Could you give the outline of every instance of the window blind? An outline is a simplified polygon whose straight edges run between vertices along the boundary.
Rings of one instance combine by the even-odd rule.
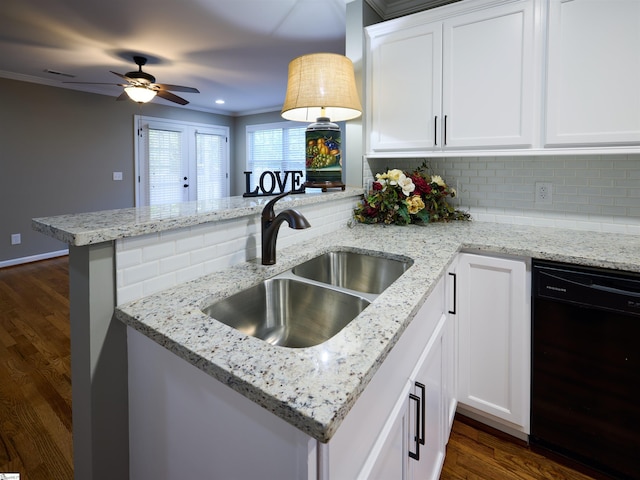
[[[149,193],[148,205],[156,205],[181,202],[183,198],[183,187],[180,181],[183,172],[182,159],[182,132],[168,130],[149,128],[148,133],[148,151]]]
[[[224,168],[224,150],[226,138],[224,136],[208,133],[196,132],[195,136],[196,140],[196,160],[197,182],[197,196],[198,200],[207,200],[224,197],[228,196],[227,187],[226,172]]]
[[[292,170],[305,171],[305,133],[306,127],[301,127],[295,122],[284,122],[276,124],[254,125],[247,127],[247,170],[252,172],[250,188],[252,190],[258,185],[261,175],[266,171],[278,171],[282,172]]]

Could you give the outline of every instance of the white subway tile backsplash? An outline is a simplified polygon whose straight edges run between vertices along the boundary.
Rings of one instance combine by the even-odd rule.
[[[190,260],[190,255],[188,252],[177,255],[173,255],[162,259],[160,259],[160,273],[163,274],[170,272],[175,272],[187,268],[191,265]]]
[[[203,264],[196,264],[183,269],[181,269],[175,272],[174,282],[172,285],[164,286],[153,291],[154,293],[163,289],[198,278],[205,275],[205,269]]]
[[[512,221],[527,224],[531,218],[539,224],[551,224],[586,230],[619,232],[623,229],[626,233],[637,234],[640,215],[640,154],[613,154],[609,155],[590,155],[526,156],[486,158],[461,157],[431,158],[427,160],[431,172],[440,175],[458,191],[458,197],[450,202],[457,207],[469,210],[476,221]],[[387,168],[413,169],[423,163],[424,159],[368,159],[364,166],[365,182]],[[553,183],[553,203],[549,205],[535,204],[535,183],[541,181]]]
[[[117,251],[116,256],[116,262],[119,268],[123,268],[135,265],[139,265],[142,261],[142,248],[135,248],[130,250],[123,250]]]
[[[190,261],[191,265],[203,263],[217,258],[220,254],[219,250],[218,245],[212,245],[207,247],[194,249],[195,250],[190,251]]]
[[[149,295],[156,292],[169,288],[176,284],[176,272],[172,272],[162,275],[157,275],[152,278],[148,279],[143,284],[143,295]]]
[[[137,283],[129,286],[125,286],[118,282],[117,297],[117,301],[119,305],[125,303],[144,297],[143,283]]]
[[[175,254],[176,242],[172,241],[161,241],[158,243],[156,243],[142,247],[142,261],[147,262],[154,260],[165,258],[171,256]]]
[[[150,262],[126,268],[122,271],[124,275],[123,280],[123,284],[126,286],[136,283],[142,282],[153,278],[159,274],[159,261],[155,260]]]
[[[260,254],[260,223],[259,214],[224,221],[126,239],[116,240],[116,274],[118,305],[199,277],[219,271],[239,263],[257,258]],[[352,217],[353,209],[357,201],[356,197],[335,202],[305,206],[298,209],[311,222],[311,228],[302,230],[292,230],[284,222],[280,227],[278,244],[280,248],[310,239],[318,235],[334,231],[344,226]],[[281,210],[276,207],[276,214]]]
[[[187,252],[200,248],[204,246],[204,233],[197,233],[193,235],[195,236],[190,236],[176,240],[176,253],[180,253]]]
[[[149,234],[133,237],[127,237],[118,241],[128,249],[133,249],[139,246],[143,246],[159,238],[159,234],[155,233],[151,233],[153,234]]]

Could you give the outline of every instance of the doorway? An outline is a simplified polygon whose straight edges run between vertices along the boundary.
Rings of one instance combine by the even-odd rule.
[[[185,122],[141,116],[135,116],[136,181],[136,206],[146,206],[193,201],[204,201],[229,196],[229,164],[228,127]]]

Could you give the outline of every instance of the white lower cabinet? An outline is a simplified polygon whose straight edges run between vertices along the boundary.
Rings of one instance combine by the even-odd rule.
[[[128,328],[130,457],[130,480],[167,480],[175,478],[223,478],[227,479],[268,478],[323,480],[336,479],[437,479],[443,464],[448,422],[443,380],[443,372],[447,318],[445,314],[445,282],[443,278],[437,284],[329,442],[321,443],[193,366],[135,330]],[[417,453],[419,448],[419,459],[410,458],[409,452]]]
[[[436,330],[416,367],[416,371],[412,378],[412,393],[409,398],[409,465],[407,479],[427,479],[438,480],[444,460],[446,439],[444,430],[447,414],[443,386],[443,335],[447,317],[443,314]]]
[[[383,380],[389,373],[397,378],[405,373],[403,386],[392,409],[371,450],[366,462],[356,478],[363,479],[438,479],[444,461],[445,447],[449,432],[447,403],[444,388],[444,366],[447,362],[443,357],[446,351],[444,347],[448,318],[444,311],[444,280],[441,280],[427,302],[419,311],[393,352],[405,352],[409,342],[423,345],[419,355],[392,372],[380,371],[374,380]]]
[[[443,388],[446,413],[445,431],[450,432],[452,428],[458,401],[458,331],[457,308],[457,256],[450,266],[448,270],[445,282],[446,306],[447,321],[444,328],[442,345],[443,351]]]
[[[525,260],[462,253],[458,256],[457,269],[458,371],[458,410],[479,414],[494,423],[497,428],[506,427],[505,431],[529,434],[530,390],[530,276],[530,268]]]
[[[128,328],[130,455],[130,480],[186,478],[288,478],[316,480],[345,479],[438,479],[443,464],[446,446],[456,410],[511,433],[529,434],[530,339],[530,287],[527,260],[461,253],[435,287],[328,443],[321,443],[201,371],[136,331]]]
[[[434,335],[422,354],[412,378],[406,385],[376,444],[372,450],[371,459],[360,473],[359,479],[405,479],[438,480],[444,461],[446,439],[449,433],[445,429],[447,411],[445,407],[443,391],[442,346],[446,317],[442,316]]]
[[[411,382],[407,381],[404,389],[380,434],[379,439],[371,450],[370,457],[361,471],[358,478],[374,480],[399,479],[406,479],[408,475],[409,414],[409,406],[407,401],[411,387]]]

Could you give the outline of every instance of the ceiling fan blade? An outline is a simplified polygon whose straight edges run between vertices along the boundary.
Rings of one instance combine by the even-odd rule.
[[[130,78],[122,74],[112,71],[110,71],[110,72],[127,81],[130,82],[131,80]]]
[[[177,103],[181,105],[185,105],[189,103],[188,101],[184,99],[165,90],[158,90],[156,95],[167,100]]]
[[[167,84],[154,84],[162,90],[174,91],[190,93],[200,93],[198,89],[191,87]]]
[[[120,84],[111,83],[93,82],[82,82],[70,81],[66,81],[61,83],[76,84],[95,85],[104,85],[123,86]]]

